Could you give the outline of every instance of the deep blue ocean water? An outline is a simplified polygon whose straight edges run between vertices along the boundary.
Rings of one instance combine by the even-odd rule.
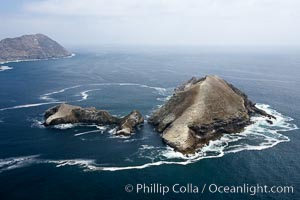
[[[222,51],[191,48],[155,48],[151,47],[115,48],[74,48],[75,57],[53,60],[18,62],[2,64],[13,68],[9,70],[0,71],[0,199],[151,199],[156,198],[177,199],[300,199],[300,135],[297,127],[300,123],[300,51],[273,50],[269,49],[257,51]],[[194,76],[201,77],[208,74],[216,74],[239,88],[260,106],[278,117],[273,126],[269,125],[260,118],[254,118],[255,125],[247,128],[244,133],[226,137],[218,143],[212,144],[202,151],[188,158],[174,152],[163,144],[160,137],[148,123],[141,126],[131,138],[120,138],[113,135],[114,127],[107,127],[76,125],[64,125],[46,129],[41,125],[44,111],[61,102],[107,110],[115,115],[123,116],[134,109],[140,110],[146,118],[171,95],[173,88]],[[223,194],[206,192],[195,194],[190,193],[180,194],[169,193],[164,196],[157,194],[127,193],[123,188],[128,184],[136,185],[144,183],[149,185],[156,183],[171,186],[177,183],[184,185],[191,183],[198,186],[213,184],[226,186],[247,184],[251,185],[286,186],[293,186],[294,190],[293,194]]]

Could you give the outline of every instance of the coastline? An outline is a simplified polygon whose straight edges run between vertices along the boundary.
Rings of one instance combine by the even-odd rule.
[[[69,56],[55,58],[51,58],[39,59],[32,59],[18,60],[8,61],[0,62],[0,66],[2,64],[13,63],[22,62],[37,61],[50,60],[63,59],[75,57],[76,55],[77,54],[73,53]]]

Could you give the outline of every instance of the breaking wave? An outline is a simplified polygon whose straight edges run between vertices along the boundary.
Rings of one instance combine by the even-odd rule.
[[[77,126],[77,124],[74,124],[68,123],[66,124],[62,124],[54,125],[53,128],[60,129],[62,130],[69,129],[73,128]]]
[[[102,166],[91,160],[83,166],[81,163],[81,167],[88,171],[113,171],[133,169],[141,169],[153,166],[168,164],[187,165],[203,159],[212,158],[218,158],[230,153],[235,153],[246,150],[261,150],[270,148],[282,142],[288,142],[289,138],[279,132],[284,132],[294,130],[299,128],[294,124],[290,122],[294,119],[285,116],[278,112],[270,108],[270,106],[263,104],[259,104],[256,106],[275,116],[277,118],[272,120],[273,124],[269,124],[264,117],[253,117],[252,120],[255,123],[247,126],[243,132],[234,134],[226,134],[221,138],[211,142],[194,154],[188,155],[184,155],[179,152],[174,151],[171,147],[141,145],[136,155],[136,159],[145,159],[149,161],[145,164],[133,166]],[[68,162],[64,162],[65,165],[68,165]]]
[[[5,66],[0,66],[0,72],[3,71],[9,70],[13,69],[13,67]]]
[[[62,93],[68,90],[80,87],[83,85],[75,85],[75,86],[64,88],[63,89],[48,93],[41,95],[40,98],[42,100],[55,101],[55,99],[49,96],[51,96],[55,94]]]
[[[77,127],[93,127],[97,129],[92,131],[88,131],[80,133],[75,134],[75,136],[83,135],[88,133],[92,133],[94,131],[94,132],[98,131],[102,132],[108,129],[108,126],[102,126],[94,124],[90,124],[76,123],[74,124],[68,123],[64,124],[60,124],[52,126],[50,127],[57,129],[63,130],[67,129],[71,129]]]
[[[56,160],[42,159],[37,155],[15,158],[0,159],[0,172],[27,166],[34,164],[39,164],[44,163],[53,164],[57,167],[70,166],[77,166],[81,168],[85,171],[114,171],[136,169],[143,169],[149,167],[163,165],[186,165],[197,162],[202,159],[215,158],[221,157],[227,154],[248,150],[263,150],[274,146],[280,143],[289,141],[288,137],[281,133],[297,129],[299,128],[291,122],[294,119],[283,115],[275,110],[264,104],[259,104],[256,106],[275,116],[277,118],[272,120],[273,124],[269,124],[264,117],[256,116],[251,119],[254,123],[246,127],[243,132],[234,134],[226,134],[219,139],[214,141],[212,141],[194,154],[188,155],[184,155],[179,152],[174,151],[171,147],[165,146],[159,146],[141,145],[135,154],[125,159],[125,163],[128,163],[128,159],[132,163],[138,161],[143,160],[143,164],[128,166],[110,166],[104,163],[98,163],[97,160],[91,159],[72,159]],[[77,133],[76,136],[92,133],[94,131],[86,131],[88,132]],[[97,131],[106,130],[108,127],[98,127]],[[109,131],[113,136],[114,129]],[[135,140],[129,141],[134,142]]]
[[[31,155],[33,156],[15,157],[8,158],[2,159],[0,159],[0,173],[5,171],[20,168],[30,166],[30,165],[38,163],[38,160],[36,158],[40,155]]]
[[[93,125],[98,129],[94,130],[88,131],[77,133],[73,136],[79,136],[88,134],[93,133],[98,133],[100,132],[101,134],[108,129],[108,126],[103,126]]]
[[[88,93],[93,91],[97,91],[102,89],[90,89],[92,90],[87,90],[80,92],[80,94],[82,98],[81,100],[77,100],[79,101],[83,101],[88,99],[89,95]]]

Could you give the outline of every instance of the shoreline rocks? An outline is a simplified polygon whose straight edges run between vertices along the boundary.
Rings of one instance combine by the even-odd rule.
[[[265,116],[269,122],[274,117],[264,111],[257,108],[248,98],[243,92],[233,86],[217,76],[208,76],[198,79],[194,77],[187,82],[175,89],[172,97],[161,107],[150,116],[148,122],[154,126],[161,135],[164,142],[174,148],[174,149],[183,153],[193,153],[197,149],[202,147],[210,141],[218,138],[227,133],[236,133],[241,131],[248,125],[252,124],[250,117],[254,115],[260,115]]]
[[[77,106],[66,104],[61,104],[47,110],[44,114],[45,121],[44,124],[46,127],[48,126],[69,123],[81,123],[88,124],[109,125],[113,125],[113,124],[118,126],[118,130],[116,134],[121,135],[130,136],[133,132],[134,128],[138,125],[143,123],[144,119],[142,115],[137,111],[133,111],[125,117],[121,118],[116,117],[112,115],[106,111],[102,110],[98,110],[94,107],[88,108],[84,108]]]
[[[119,127],[116,133],[116,135],[120,135],[129,136],[132,134],[134,127],[136,127],[138,125],[143,123],[144,122],[144,118],[143,117],[139,111],[134,110],[129,114],[121,119]]]
[[[194,153],[198,149],[202,147],[210,141],[220,138],[223,134],[227,134],[240,132],[247,126],[253,123],[250,116],[259,115],[264,116],[267,122],[272,124],[275,117],[256,107],[254,103],[248,99],[247,95],[232,85],[217,76],[207,76],[199,79],[194,77],[174,90],[173,96],[162,106],[153,113],[148,120],[148,123],[153,125],[161,135],[163,142],[180,152],[184,154]],[[140,112],[136,110],[133,111],[126,116],[121,118],[116,117],[103,110],[97,110],[95,107],[87,108],[66,104],[61,104],[47,110],[44,115],[45,120],[44,125],[48,126],[69,123],[77,123],[107,125],[117,125],[116,135],[131,136],[136,126],[143,123],[144,119]]]

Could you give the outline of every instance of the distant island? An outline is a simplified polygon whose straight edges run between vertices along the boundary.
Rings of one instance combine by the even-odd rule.
[[[61,58],[73,55],[62,46],[58,43],[47,36],[42,34],[34,34],[32,35],[24,35],[20,37],[12,38],[7,38],[0,41],[0,63],[12,61],[31,60],[45,59],[56,58]]]

